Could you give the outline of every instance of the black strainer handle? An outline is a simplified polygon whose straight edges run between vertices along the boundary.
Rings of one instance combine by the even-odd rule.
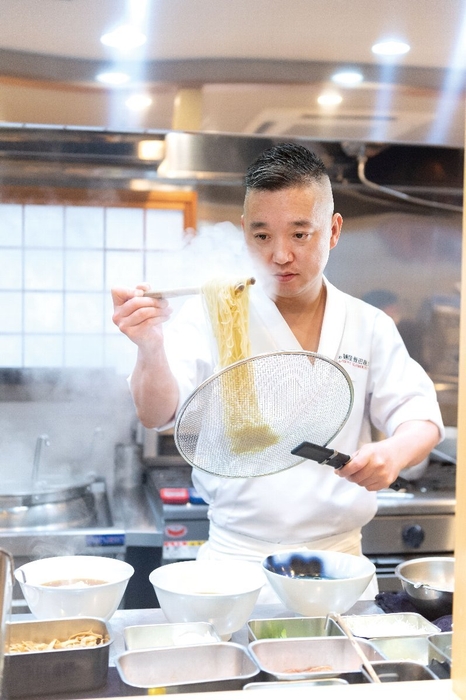
[[[292,454],[308,459],[313,460],[321,464],[326,464],[335,468],[336,469],[340,469],[352,458],[348,455],[310,442],[303,442],[295,448],[291,450]]]
[[[310,442],[303,442],[295,448],[291,450],[292,454],[318,462],[320,464],[326,464],[340,470],[352,457],[348,455]],[[409,481],[399,476],[388,488],[398,491],[409,486]]]

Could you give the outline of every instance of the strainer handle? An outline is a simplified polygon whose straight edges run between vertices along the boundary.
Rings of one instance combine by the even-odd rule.
[[[316,444],[304,441],[290,452],[298,456],[318,462],[320,464],[326,464],[340,470],[351,458],[351,456]],[[397,491],[408,487],[409,481],[399,476],[388,488]]]
[[[320,464],[326,464],[335,468],[336,469],[340,469],[352,458],[348,455],[307,441],[303,442],[295,448],[291,450],[292,454],[300,456],[304,458],[316,461]]]

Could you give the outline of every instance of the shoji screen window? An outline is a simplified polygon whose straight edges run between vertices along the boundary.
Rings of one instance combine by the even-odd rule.
[[[195,226],[195,195],[191,192],[136,195],[129,193],[111,193],[95,195],[89,204],[89,193],[70,196],[66,192],[59,197],[55,191],[55,203],[29,202],[0,202],[0,367],[114,367],[118,372],[127,373],[134,361],[136,348],[123,337],[111,321],[112,309],[110,290],[113,285],[132,286],[144,280],[155,280],[162,287],[170,284],[170,272],[183,246],[185,231]]]

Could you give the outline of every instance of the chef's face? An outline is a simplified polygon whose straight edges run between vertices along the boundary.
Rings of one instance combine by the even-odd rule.
[[[288,298],[315,294],[321,288],[323,272],[328,260],[330,250],[335,247],[338,241],[342,224],[341,214],[333,214],[333,199],[329,181],[310,185],[292,187],[274,191],[262,190],[250,190],[246,196],[242,221],[246,244],[258,267],[258,273],[272,298]]]

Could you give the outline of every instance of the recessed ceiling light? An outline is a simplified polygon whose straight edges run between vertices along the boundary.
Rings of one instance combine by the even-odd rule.
[[[335,106],[341,103],[343,99],[341,95],[335,92],[323,92],[317,99],[318,104],[326,107],[331,106]]]
[[[130,76],[128,74],[121,72],[114,72],[110,71],[108,72],[103,72],[97,75],[96,79],[100,82],[110,85],[118,86],[126,83],[130,80]]]
[[[363,81],[363,76],[360,72],[347,70],[336,73],[331,77],[332,81],[343,86],[348,86],[350,87],[358,84]]]
[[[101,36],[100,40],[104,45],[124,50],[133,49],[143,45],[147,40],[147,36],[134,26],[128,25],[121,25],[114,30]]]
[[[374,44],[372,47],[372,53],[379,55],[391,56],[402,55],[410,51],[410,46],[405,42],[400,41],[396,40],[387,40]]]
[[[142,94],[135,94],[128,98],[125,103],[128,108],[135,111],[139,111],[148,108],[152,103],[152,99],[150,96]]]

